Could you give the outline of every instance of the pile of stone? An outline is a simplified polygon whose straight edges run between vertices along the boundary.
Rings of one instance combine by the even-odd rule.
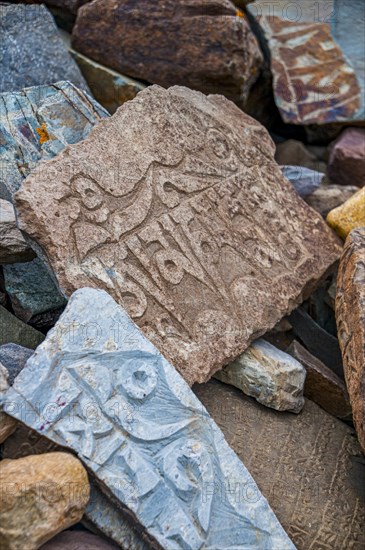
[[[45,4],[4,4],[0,10],[2,82],[0,106],[0,550],[223,549],[315,549],[364,548],[365,482],[365,136],[358,57],[352,58],[342,30],[311,19],[305,1],[296,4],[304,12],[301,21],[291,21],[281,1],[279,14],[267,14],[267,3],[223,0],[138,1],[134,0],[47,0]],[[309,100],[308,91],[316,78],[347,79],[331,103],[319,94],[317,103]],[[299,54],[292,58],[293,39]]]

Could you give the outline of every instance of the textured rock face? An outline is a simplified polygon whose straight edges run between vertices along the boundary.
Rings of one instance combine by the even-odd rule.
[[[0,151],[0,197],[11,200],[13,194],[20,186],[22,181],[37,164],[41,160],[51,158],[62,150],[68,144],[78,142],[87,136],[94,124],[108,115],[104,109],[69,82],[60,82],[50,86],[36,86],[17,92],[4,93],[0,97],[0,136],[3,146]]]
[[[341,238],[345,240],[347,236],[353,229],[365,226],[365,186],[353,195],[344,203],[330,212],[329,213],[326,218],[327,223],[336,231]]]
[[[128,507],[134,520],[141,524],[151,538],[165,548],[216,548],[257,546],[272,549],[293,547],[247,470],[226,443],[221,433],[179,374],[159,353],[108,294],[101,290],[83,289],[73,294],[63,315],[6,394],[6,402],[11,403],[12,415],[22,417],[23,422],[53,441],[74,450],[120,507]],[[227,478],[231,484],[237,482],[241,490],[253,490],[258,498],[254,503],[227,495],[227,500],[214,493],[215,483],[226,483]],[[34,411],[36,405],[41,415],[22,415],[20,404]],[[49,401],[58,405],[50,418],[46,411]],[[90,326],[90,311],[93,311],[93,327]]]
[[[346,202],[352,195],[358,191],[358,187],[354,186],[332,185],[321,185],[320,187],[305,199],[307,203],[324,217],[326,217],[330,211]]]
[[[24,262],[29,261],[35,257],[33,250],[29,247],[20,231],[17,227],[13,205],[10,202],[0,199],[0,265],[9,264],[7,263]]]
[[[276,411],[263,407],[231,386],[212,380],[206,384],[194,386],[194,391],[222,430],[231,446],[254,474],[260,488],[265,495],[298,550],[326,548],[363,550],[365,543],[364,523],[365,513],[365,470],[359,446],[354,435],[354,431],[341,421],[328,414],[308,399],[300,415],[294,415]]]
[[[31,349],[35,349],[44,339],[44,335],[30,326],[24,323],[12,314],[2,306],[0,304],[0,345],[11,343],[18,344]]]
[[[63,152],[50,162],[40,164],[36,172],[27,179],[15,198],[20,226],[43,250],[66,296],[82,286],[102,287],[122,304],[156,346],[190,383],[205,380],[239,354],[255,339],[271,328],[291,309],[313,290],[319,280],[339,256],[340,250],[333,232],[298,196],[273,160],[274,146],[264,128],[223,97],[205,95],[180,87],[165,90],[155,85],[139,93],[137,97],[123,106],[109,119],[98,124],[87,139]]]
[[[362,449],[365,454],[365,227],[351,231],[346,241],[344,251],[341,258],[337,282],[336,309],[336,317],[340,344],[343,356],[343,363],[346,382],[350,397],[354,422]]]
[[[72,35],[72,45],[75,50],[123,74],[166,87],[177,84],[208,93],[219,93],[235,101],[244,100],[252,84],[257,78],[263,58],[255,37],[243,15],[237,15],[237,10],[229,0],[153,0],[99,0],[85,6],[79,11]]]
[[[214,376],[218,379],[241,389],[245,394],[253,397],[260,403],[276,410],[299,413],[304,404],[303,390],[306,372],[303,366],[295,359],[289,355],[279,350],[265,340],[259,339],[252,344],[249,348],[232,363],[225,367]]]
[[[0,363],[7,369],[9,378],[9,384],[12,385],[16,377],[21,371],[24,367],[27,361],[33,353],[33,350],[13,343],[2,345],[0,347]]]
[[[1,8],[0,21],[0,32],[2,39],[0,46],[0,53],[2,76],[0,84],[0,92],[17,91],[29,86],[36,86],[46,84],[52,84],[61,80],[69,80],[84,90],[88,91],[86,83],[82,76],[80,71],[63,44],[52,16],[44,5],[27,5],[23,4],[11,5],[2,4]]]
[[[341,185],[355,185],[359,187],[365,186],[365,129],[348,128],[342,132],[339,138],[334,144],[330,152],[328,168],[328,175],[333,183]]]
[[[64,531],[58,535],[53,539],[41,547],[41,550],[118,550],[118,547],[102,538],[91,533],[79,531]]]
[[[300,166],[292,166],[288,165],[286,166],[282,166],[281,169],[284,176],[291,182],[298,194],[302,197],[306,197],[315,191],[319,186],[325,174],[320,172],[316,171]]]
[[[142,90],[147,86],[138,81],[130,78],[104,66],[71,49],[71,54],[77,63],[88,84],[93,95],[97,101],[107,109],[109,113],[113,114],[117,108],[127,101],[132,99]]]
[[[0,483],[2,490],[0,494],[0,535],[5,548],[9,550],[35,550],[59,532],[76,523],[81,519],[85,507],[89,498],[89,487],[87,474],[80,461],[72,455],[65,453],[50,453],[40,456],[30,456],[16,460],[5,459],[1,462],[0,477]]]
[[[10,298],[12,304],[13,310],[17,317],[26,322],[36,315],[52,310],[61,308],[66,304],[66,300],[60,293],[42,261],[38,257],[30,262],[4,266],[3,271],[6,291]]]
[[[304,395],[319,405],[326,411],[331,414],[340,418],[347,418],[351,413],[351,408],[345,384],[340,378],[325,365],[315,357],[295,340],[289,347],[287,351],[301,363],[305,368],[307,373],[306,376],[304,390]]]

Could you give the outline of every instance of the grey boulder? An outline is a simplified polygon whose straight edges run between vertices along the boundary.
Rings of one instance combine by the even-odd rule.
[[[299,195],[303,198],[309,195],[315,191],[320,185],[323,178],[325,174],[302,166],[295,166],[287,165],[285,166],[281,166],[282,173],[292,184]]]

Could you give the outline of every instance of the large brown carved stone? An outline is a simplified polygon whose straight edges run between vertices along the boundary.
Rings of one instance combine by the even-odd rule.
[[[344,373],[352,407],[354,423],[356,428],[360,444],[365,454],[365,227],[352,230],[347,238],[340,263],[337,281],[336,308],[336,316],[338,331],[338,335],[343,357]]]
[[[233,387],[211,380],[206,384],[195,386],[193,390],[222,430],[227,441],[250,470],[256,482],[298,550],[341,549],[363,550],[365,543],[365,467],[363,458],[353,430],[343,422],[328,414],[308,399],[300,415],[275,411],[262,406]],[[241,496],[254,502],[257,497],[253,491]],[[216,491],[224,495],[225,488],[217,484]]]
[[[77,288],[89,286],[103,288],[121,303],[149,338],[190,383],[203,381],[245,350],[251,342],[270,329],[309,294],[338,258],[340,251],[337,239],[321,218],[301,200],[274,161],[275,148],[265,129],[222,96],[209,96],[181,87],[166,90],[154,85],[120,108],[115,115],[97,125],[87,139],[64,150],[55,159],[40,164],[23,184],[15,199],[20,227],[38,244],[65,293],[69,295]]]
[[[88,57],[123,74],[167,87],[174,85],[183,85],[208,93],[220,93],[235,101],[244,100],[251,86],[257,78],[262,61],[262,55],[255,37],[244,15],[228,0],[98,0],[84,6],[79,10],[72,34],[72,48]]]

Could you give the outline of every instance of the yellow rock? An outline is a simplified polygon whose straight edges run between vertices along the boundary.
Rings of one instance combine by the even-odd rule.
[[[346,201],[345,203],[329,212],[326,219],[327,223],[334,229],[341,238],[345,240],[352,229],[365,226],[365,187],[363,187]]]

